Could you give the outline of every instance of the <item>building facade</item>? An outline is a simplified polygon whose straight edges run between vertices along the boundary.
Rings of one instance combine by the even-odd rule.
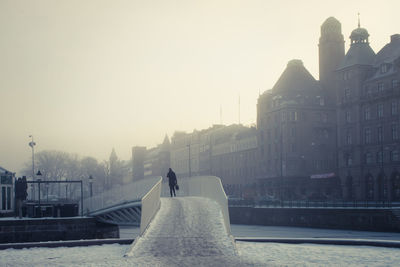
[[[400,34],[391,35],[391,41],[376,54],[369,45],[369,34],[366,29],[359,27],[350,34],[351,46],[342,63],[337,70],[337,85],[338,147],[339,172],[342,181],[343,197],[347,199],[383,201],[400,201],[400,159],[399,155],[400,147],[400,136],[399,132],[400,114],[399,110],[400,100]]]
[[[317,198],[343,198],[349,200],[400,201],[400,195],[400,146],[399,121],[400,89],[400,34],[391,35],[391,41],[376,54],[369,44],[369,32],[359,26],[350,35],[350,47],[346,54],[340,22],[331,16],[321,26],[321,34],[319,42],[319,60],[320,80],[316,81],[298,60],[291,61],[273,88],[259,96],[257,110],[257,123],[259,146],[259,160],[258,177],[262,188],[269,194],[283,198],[311,198],[315,193]]]
[[[259,169],[258,178],[260,186],[266,195],[281,199],[291,199],[328,198],[337,197],[338,193],[333,185],[337,183],[335,150],[336,144],[336,112],[335,107],[330,100],[330,94],[321,85],[306,69],[300,60],[293,60],[288,63],[287,67],[273,88],[267,91],[259,97],[257,106],[258,150]]]
[[[14,194],[15,174],[11,172],[10,172],[5,169],[1,167],[0,168],[0,214],[3,213],[9,213],[14,211]]]

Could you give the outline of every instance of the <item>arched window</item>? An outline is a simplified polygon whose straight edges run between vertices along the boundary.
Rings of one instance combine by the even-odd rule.
[[[365,181],[366,181],[366,199],[371,200],[374,198],[374,185],[373,176],[371,174],[367,174]]]

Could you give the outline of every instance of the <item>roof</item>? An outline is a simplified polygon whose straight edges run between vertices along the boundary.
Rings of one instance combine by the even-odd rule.
[[[272,90],[277,91],[301,91],[313,89],[319,89],[320,87],[318,83],[314,78],[304,66],[301,60],[292,60],[288,62],[288,63],[286,68],[272,89]]]
[[[350,47],[344,59],[340,65],[339,65],[338,69],[341,69],[356,65],[373,65],[375,58],[375,53],[369,45],[368,43],[355,43],[350,46]]]
[[[331,33],[343,35],[341,33],[341,24],[337,19],[333,17],[328,17],[321,26],[321,35],[331,34]]]
[[[380,65],[383,63],[391,63],[400,57],[400,34],[396,34],[391,36],[391,42],[387,44],[377,53],[375,58],[374,65]]]
[[[0,172],[4,173],[7,172],[11,172],[5,169],[0,166]]]
[[[355,29],[354,29],[351,34],[350,37],[351,40],[356,42],[360,42],[368,39],[369,35],[368,31],[364,28],[359,27]]]

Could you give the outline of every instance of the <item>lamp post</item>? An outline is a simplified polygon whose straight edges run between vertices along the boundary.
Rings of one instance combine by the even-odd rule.
[[[91,174],[89,177],[90,194],[90,197],[94,196],[93,195],[92,184],[93,186],[93,178]]]
[[[189,177],[191,177],[191,147],[190,143],[187,145],[188,149],[188,163],[189,173]]]
[[[31,137],[31,142],[28,143],[32,150],[32,181],[36,180],[35,179],[34,166],[34,146],[37,144],[34,142],[33,135],[29,135],[30,139]],[[35,194],[35,188],[36,187],[32,186],[32,194],[34,200]]]
[[[46,186],[46,190],[47,202],[48,204],[49,200],[48,195],[49,183],[46,183],[45,186]]]
[[[40,183],[41,185],[41,179],[42,173],[41,175],[40,169],[36,175],[38,176],[37,182],[38,180],[38,197],[39,213],[39,217],[42,217],[41,206],[41,188]]]

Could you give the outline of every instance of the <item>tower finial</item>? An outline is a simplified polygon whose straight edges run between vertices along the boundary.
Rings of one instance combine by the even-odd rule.
[[[358,28],[360,28],[360,13],[358,13]]]

